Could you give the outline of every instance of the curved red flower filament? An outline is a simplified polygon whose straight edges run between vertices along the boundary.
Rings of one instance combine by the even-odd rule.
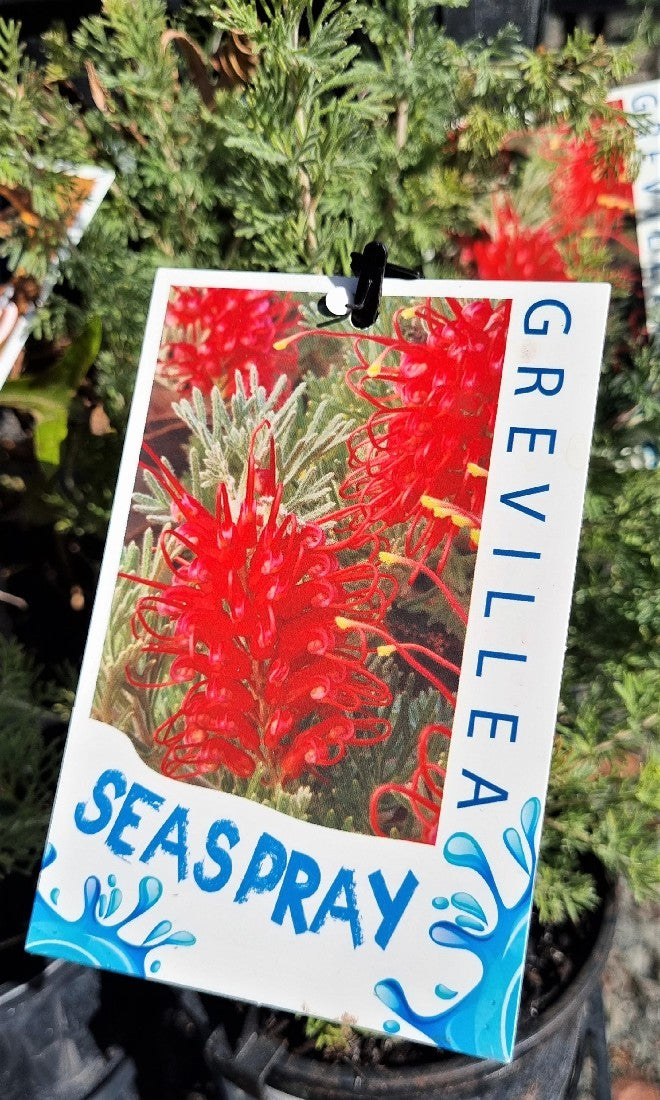
[[[465,245],[461,255],[463,262],[474,264],[480,279],[567,281],[570,277],[567,265],[560,248],[561,241],[550,223],[534,227],[526,226],[508,198],[499,197],[492,200],[492,223],[485,231],[486,235]]]
[[[463,623],[467,623],[468,614],[456,596],[438,573],[433,570],[424,563],[408,557],[387,551],[381,551],[378,556],[383,563],[392,565],[399,564],[410,567],[413,581],[419,572],[429,578],[444,597],[448,604]]]
[[[571,237],[589,225],[604,238],[610,236],[621,223],[626,214],[634,213],[632,183],[624,159],[618,152],[605,155],[598,142],[598,134],[604,124],[601,120],[593,120],[590,134],[579,137],[571,134],[568,126],[544,131],[540,136],[542,153],[553,167],[550,184],[553,219],[561,236]],[[622,129],[631,126],[623,114],[617,121]]]
[[[372,792],[369,813],[372,830],[377,836],[389,836],[391,827],[383,829],[383,819],[388,812],[387,806],[392,804],[392,796],[407,806],[418,835],[410,838],[425,843],[433,843],[436,837],[441,808],[445,768],[430,758],[429,744],[433,738],[440,737],[448,741],[451,735],[449,728],[441,724],[429,724],[420,731],[417,750],[418,765],[407,783],[390,782],[381,785]],[[385,809],[381,806],[385,798]]]
[[[511,197],[501,193],[493,197],[490,224],[483,226],[484,236],[465,242],[461,257],[464,264],[474,264],[481,279],[567,280],[578,277],[602,278],[602,256],[596,256],[591,262],[580,245],[590,237],[602,245],[611,240],[637,256],[636,246],[619,233],[625,217],[634,212],[632,185],[624,158],[617,152],[605,152],[597,138],[604,121],[593,119],[590,134],[576,138],[565,125],[537,131],[535,143],[537,152],[548,165],[549,210],[546,220],[540,225],[525,224]],[[622,115],[615,123],[623,128],[630,126]],[[617,267],[612,273],[620,279],[620,272]]]
[[[348,440],[348,473],[339,491],[347,506],[332,518],[343,523],[340,536],[356,544],[375,534],[384,542],[388,529],[406,523],[405,555],[424,561],[444,539],[452,541],[456,534],[456,516],[470,517],[471,531],[478,531],[485,498],[486,479],[505,348],[510,302],[493,305],[484,299],[465,303],[448,298],[451,317],[434,308],[430,301],[395,311],[392,335],[337,333],[326,330],[299,332],[276,346],[285,347],[309,334],[351,341],[358,364],[347,369],[346,382],[353,392],[374,408],[367,421],[352,432]],[[368,361],[363,349],[374,344],[382,349],[373,362]],[[427,499],[447,504],[444,515],[426,505]]]
[[[456,696],[427,667],[415,659],[411,654],[415,652],[420,654],[456,675],[460,675],[460,668],[426,647],[415,643],[403,643],[396,641],[388,631],[376,623],[366,623],[338,615],[335,621],[341,631],[356,631],[361,639],[365,639],[367,634],[373,634],[384,640],[385,644],[378,646],[376,652],[381,656],[389,656],[396,652],[402,657],[407,664],[431,683],[453,707],[456,702]]]

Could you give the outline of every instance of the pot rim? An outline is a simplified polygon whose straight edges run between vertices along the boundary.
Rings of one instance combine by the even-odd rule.
[[[274,1062],[268,1077],[268,1086],[273,1088],[271,1095],[278,1095],[277,1090],[287,1088],[295,1081],[317,1087],[323,1080],[330,1086],[337,1088],[349,1086],[349,1074],[355,1080],[362,1077],[391,1089],[405,1090],[428,1074],[429,1082],[440,1073],[445,1086],[471,1085],[476,1080],[484,1082],[494,1075],[515,1071],[516,1060],[549,1038],[566,1023],[568,1018],[577,1015],[603,970],[611,947],[616,921],[618,887],[605,878],[600,923],[589,954],[566,988],[538,1017],[538,1022],[515,1046],[512,1061],[505,1065],[493,1059],[480,1059],[450,1052],[448,1058],[436,1064],[419,1065],[383,1071],[382,1067],[361,1067],[317,1062],[296,1053],[288,1053]]]
[[[67,982],[72,977],[80,973],[82,968],[63,959],[51,959],[43,957],[44,966],[39,972],[27,980],[19,982],[8,981],[0,983],[0,1014],[9,1007],[13,1009],[18,1004],[40,994],[46,981],[50,991]]]

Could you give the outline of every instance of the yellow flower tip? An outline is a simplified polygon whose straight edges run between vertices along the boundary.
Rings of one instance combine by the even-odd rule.
[[[378,656],[385,657],[390,656],[396,652],[396,646],[392,644],[384,644],[386,645],[381,645],[376,648],[376,652]]]
[[[335,623],[340,630],[348,630],[352,628],[354,624],[352,620],[349,619],[342,616],[335,616]]]
[[[622,197],[609,194],[600,194],[596,200],[597,204],[604,208],[619,209],[629,212],[633,212],[633,207],[629,200]]]
[[[409,308],[402,309],[400,313],[400,317],[405,320],[411,319],[415,317],[416,313],[416,307],[407,307]]]
[[[475,463],[469,462],[466,467],[467,471],[471,476],[478,477],[488,477],[488,471],[484,468],[480,466]]]
[[[287,337],[275,342],[273,345],[273,349],[277,351],[281,351],[286,349],[291,343],[297,339],[299,334],[294,334],[294,335]]]
[[[400,560],[398,555],[396,555],[388,551],[380,551],[378,556],[381,562],[385,564],[396,564]]]
[[[420,498],[421,505],[432,512],[434,517],[438,519],[442,519],[449,518],[455,526],[462,528],[470,525],[471,521],[466,515],[459,511],[455,511],[449,503],[438,499],[428,495],[425,495]]]
[[[476,528],[472,528],[470,531],[470,539],[475,545],[479,545],[480,534],[480,530]]]
[[[376,361],[369,366],[366,372],[367,376],[373,378],[379,376],[381,369],[380,364]]]
[[[425,494],[420,499],[421,506],[432,512],[435,518],[441,519],[451,515],[451,509],[446,502]]]

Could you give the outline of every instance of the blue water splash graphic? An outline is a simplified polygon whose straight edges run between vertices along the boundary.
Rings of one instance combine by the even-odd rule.
[[[36,896],[26,947],[29,951],[144,978],[160,970],[159,959],[147,964],[147,955],[157,948],[168,946],[192,946],[197,938],[188,931],[174,931],[170,920],[160,920],[140,944],[132,944],[125,941],[121,933],[129,924],[154,908],[162,897],[163,887],[159,879],[149,875],[139,881],[137,902],[127,915],[109,924],[109,918],[115,915],[123,903],[123,896],[114,874],[107,878],[109,890],[105,894],[100,879],[92,875],[85,881],[83,911],[77,919],[69,920],[56,911],[60,892],[58,888],[51,890],[49,902],[39,890]],[[43,868],[50,866],[56,858],[55,848],[49,845],[44,856]]]
[[[437,1046],[463,1053],[509,1061],[513,1052],[515,1022],[523,971],[527,931],[537,857],[536,835],[541,815],[541,804],[538,798],[530,798],[522,808],[520,818],[521,828],[529,850],[529,858],[525,853],[520,832],[513,828],[506,829],[503,838],[507,850],[528,877],[527,885],[517,903],[510,907],[504,904],[486,856],[477,841],[467,833],[454,833],[445,844],[444,855],[450,864],[475,870],[491,892],[496,908],[496,919],[493,927],[486,932],[486,917],[481,906],[471,895],[461,892],[452,895],[452,905],[460,911],[453,922],[444,920],[434,923],[429,930],[430,939],[442,946],[470,951],[482,963],[482,975],[475,987],[458,1002],[435,1015],[420,1015],[412,1009],[399,982],[391,977],[378,982],[375,991],[380,1000],[401,1019],[423,1033]],[[439,999],[446,999],[449,990],[442,983],[434,989]],[[383,1027],[391,1033],[391,1020]]]

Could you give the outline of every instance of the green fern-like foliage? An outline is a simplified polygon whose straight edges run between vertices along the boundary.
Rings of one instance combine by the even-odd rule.
[[[162,0],[107,0],[101,14],[82,21],[70,44],[62,32],[52,32],[46,37],[49,79],[54,82],[86,73],[95,103],[83,113],[84,125],[99,158],[109,162],[118,174],[115,214],[121,216],[131,240],[151,244],[172,262],[183,263],[187,255],[216,260],[224,229],[218,220],[208,217],[212,203],[204,169],[209,151],[208,119],[198,90],[190,80],[180,80],[179,55],[165,37],[169,25]]]
[[[49,738],[44,729],[59,716],[54,708],[58,691],[39,682],[38,669],[23,647],[0,634],[0,764],[0,878],[10,871],[27,872],[32,871],[42,851],[51,809],[61,752],[61,739]]]
[[[597,137],[606,152],[626,139],[606,102],[606,91],[631,71],[634,49],[616,50],[579,32],[559,52],[536,55],[502,34],[492,43],[457,46],[438,29],[433,4],[395,0],[377,6],[332,1],[312,11],[303,0],[258,9],[248,0],[187,5],[170,18],[163,0],[106,0],[101,13],[83,20],[70,41],[58,30],[43,37],[44,65],[27,62],[20,51],[16,26],[0,22],[0,149],[0,183],[24,186],[44,219],[44,231],[27,239],[22,228],[1,243],[11,265],[42,270],[53,249],[45,224],[58,216],[56,169],[62,161],[93,161],[115,170],[116,181],[81,244],[64,264],[63,274],[76,291],[74,300],[53,295],[36,322],[46,336],[79,329],[88,311],[102,320],[105,341],[96,365],[96,382],[112,422],[121,431],[125,425],[153,274],[158,265],[349,272],[350,252],[378,233],[396,245],[396,258],[432,275],[451,275],[457,255],[456,234],[476,230],[475,201],[502,183],[514,185],[520,161],[497,155],[502,135],[563,120],[580,132],[602,118]],[[239,92],[215,88],[210,57],[226,27],[247,33],[260,60],[255,78]],[[188,36],[198,54],[195,67],[177,44],[176,35]]]
[[[657,656],[660,631],[660,606],[657,585],[660,526],[660,472],[657,467],[658,428],[660,405],[657,350],[642,346],[628,364],[604,375],[578,566],[556,746],[552,766],[542,852],[535,897],[544,920],[573,916],[596,901],[593,879],[581,865],[586,855],[596,855],[613,874],[624,874],[639,898],[656,894],[660,873],[654,827],[658,812],[658,758],[660,667]]]
[[[268,396],[253,372],[250,396],[237,378],[237,392],[227,406],[214,391],[211,424],[207,429],[202,416],[203,403],[197,397],[197,415],[184,403],[179,404],[179,413],[194,433],[193,463],[199,464],[199,482],[202,490],[213,490],[221,481],[232,487],[234,499],[241,499],[245,490],[245,458],[249,451],[251,438],[261,423],[268,423],[275,446],[277,477],[285,485],[284,506],[307,522],[329,510],[336,501],[338,476],[330,467],[320,472],[320,463],[331,464],[332,456],[341,463],[339,452],[355,424],[341,410],[331,416],[328,401],[321,400],[309,415],[305,383],[300,383],[279,408],[283,386],[276,387]],[[260,441],[255,439],[255,458],[257,462],[268,462],[268,432],[264,432]]]
[[[176,704],[171,691],[166,700],[152,698],[158,693],[145,692],[133,686],[125,673],[128,666],[136,666],[138,675],[146,675],[148,667],[155,683],[160,679],[161,667],[154,668],[154,661],[139,660],[141,647],[132,634],[132,616],[136,599],[136,583],[119,577],[116,584],[111,615],[112,629],[107,632],[95,694],[93,710],[94,717],[128,734],[146,763],[158,769],[161,754],[154,743],[153,734],[158,725],[159,707]],[[154,579],[163,575],[163,563],[150,527],[145,533],[141,547],[132,541],[122,552],[121,571],[129,575]]]
[[[77,111],[57,89],[45,81],[43,72],[26,55],[20,40],[20,28],[16,23],[0,19],[0,187],[8,192],[21,191],[37,221],[38,233],[32,222],[16,218],[13,232],[0,241],[0,256],[5,257],[12,272],[20,265],[21,273],[43,281],[53,255],[65,241],[67,203],[74,195],[74,181],[62,173],[63,164],[75,165],[86,162],[90,146],[88,137],[78,123]]]
[[[227,774],[216,776],[208,781],[208,785],[261,803],[263,805],[300,820],[309,820],[312,816],[310,812],[315,795],[313,786],[304,783],[291,790],[286,790],[280,784],[274,787],[265,785],[263,769],[258,766],[253,775],[246,781]]]
[[[326,0],[317,13],[306,0],[265,6],[265,19],[258,18],[254,4],[232,0],[227,5],[211,5],[216,28],[242,31],[253,42],[260,64],[254,80],[242,95],[227,97],[214,117],[218,137],[225,151],[227,171],[221,194],[232,214],[237,263],[288,270],[346,270],[359,234],[366,232],[370,174],[378,168],[370,128],[384,117],[386,106],[354,64],[360,49],[356,37],[364,28],[366,7],[361,3],[343,4],[335,0]],[[259,178],[258,197],[251,185]]]

